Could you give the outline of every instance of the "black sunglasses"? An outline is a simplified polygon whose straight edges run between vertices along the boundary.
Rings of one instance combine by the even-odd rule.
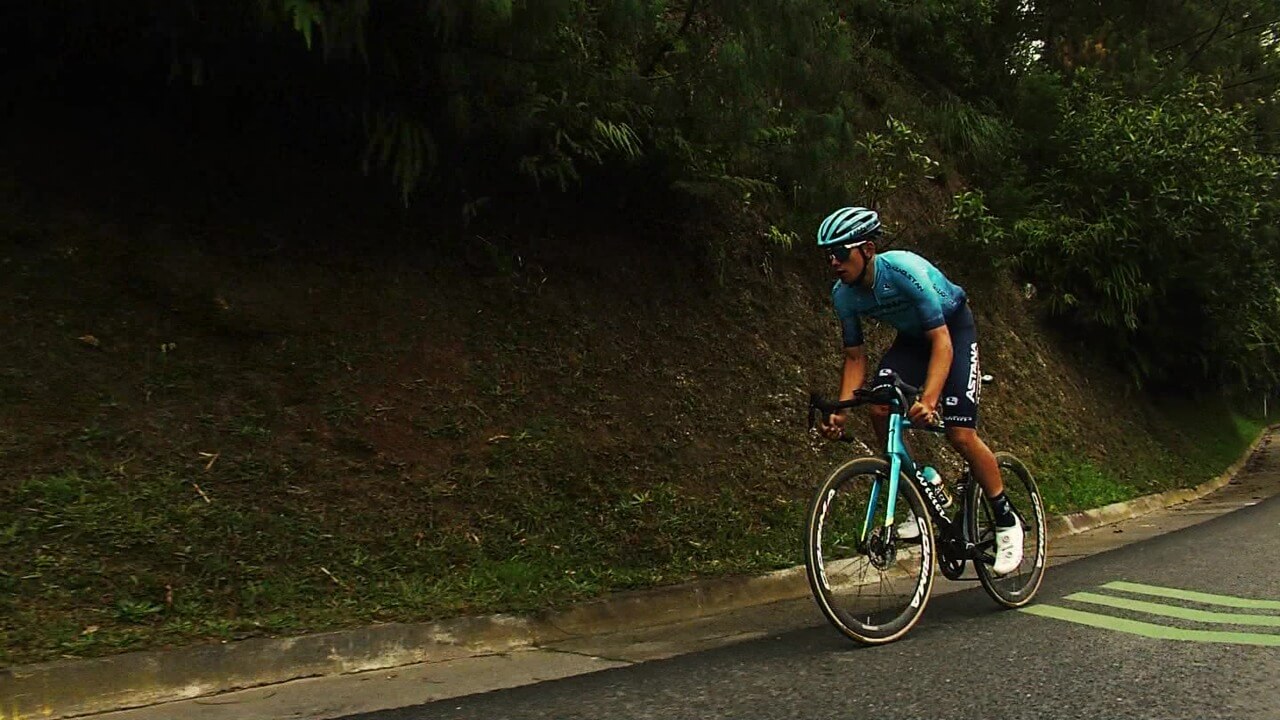
[[[865,243],[865,241],[845,246],[837,246],[827,250],[827,256],[829,260],[834,259],[838,262],[842,263],[847,261],[854,250]]]

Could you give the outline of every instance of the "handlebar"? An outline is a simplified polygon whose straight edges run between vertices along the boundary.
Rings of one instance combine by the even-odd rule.
[[[855,390],[853,398],[842,401],[834,401],[823,398],[815,393],[811,393],[809,407],[809,429],[815,429],[820,412],[824,417],[839,411],[869,404],[894,406],[898,412],[904,415],[920,396],[921,390],[904,382],[895,373],[889,372],[877,378],[877,384],[870,388]],[[938,432],[944,431],[945,427],[940,423],[936,426],[918,428]],[[840,438],[843,440],[852,441],[852,438]]]

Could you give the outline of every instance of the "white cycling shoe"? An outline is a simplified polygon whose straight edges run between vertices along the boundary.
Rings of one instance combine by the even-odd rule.
[[[896,534],[898,539],[905,541],[918,541],[920,537],[920,529],[913,511],[908,510],[906,518],[896,526]]]
[[[995,538],[995,560],[992,566],[992,571],[998,575],[1006,575],[1017,569],[1021,563],[1023,555],[1024,532],[1019,519],[1015,515],[1015,525],[1011,527],[996,527]]]

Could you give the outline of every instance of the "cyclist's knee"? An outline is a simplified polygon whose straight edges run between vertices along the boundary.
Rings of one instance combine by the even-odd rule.
[[[879,422],[887,420],[888,417],[891,411],[887,405],[880,405],[871,405],[869,409],[873,421]]]
[[[967,450],[980,448],[984,445],[974,429],[962,427],[949,427],[946,431],[946,437],[950,445],[958,452],[965,454]]]

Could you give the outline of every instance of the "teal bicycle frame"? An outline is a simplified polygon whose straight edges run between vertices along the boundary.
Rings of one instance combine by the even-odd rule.
[[[870,493],[866,517],[863,526],[860,541],[865,542],[873,525],[882,483],[888,483],[888,494],[884,525],[886,529],[893,527],[899,479],[904,468],[909,472],[911,477],[916,477],[917,468],[907,449],[903,438],[907,421],[902,415],[900,409],[896,408],[888,417],[888,433],[886,453],[890,466],[889,478],[885,479],[878,477],[874,480]]]
[[[886,531],[896,526],[894,520],[899,481],[904,473],[915,483],[935,522],[941,530],[949,530],[953,522],[946,514],[946,498],[942,490],[925,481],[905,444],[905,432],[912,427],[910,421],[903,413],[900,398],[890,406],[893,410],[888,416],[888,429],[885,456],[890,466],[889,478],[876,477],[871,488],[867,511],[859,540],[864,544],[873,529],[878,502],[882,485],[887,484],[888,496],[884,524]],[[943,431],[939,426],[922,429],[937,432]]]
[[[893,374],[879,378],[883,382],[870,390],[858,390],[850,400],[836,402],[824,401],[816,395],[811,395],[809,425],[814,427],[817,412],[830,413],[864,404],[876,404],[888,406],[891,410],[888,416],[886,446],[882,456],[890,465],[889,477],[876,476],[870,488],[868,507],[858,538],[860,545],[865,545],[875,530],[875,518],[882,490],[888,490],[884,527],[887,535],[893,531],[899,482],[904,474],[915,484],[937,529],[943,537],[950,537],[957,524],[946,513],[948,499],[944,490],[931,484],[924,479],[905,444],[905,432],[913,427],[906,413],[910,398],[915,398],[920,390],[903,383]],[[957,491],[968,489],[969,476],[967,470],[957,483]],[[962,531],[958,540],[966,550],[971,544]],[[943,433],[942,426],[931,426],[917,429]]]

